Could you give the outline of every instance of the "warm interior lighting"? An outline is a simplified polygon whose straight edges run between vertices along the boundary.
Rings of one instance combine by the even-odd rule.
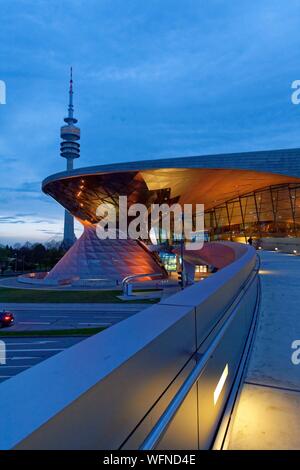
[[[217,401],[225,383],[226,379],[228,375],[228,365],[227,363],[224,369],[217,385],[214,392],[214,405],[216,405]]]
[[[246,244],[246,241],[244,236],[235,236],[233,241],[243,244]]]

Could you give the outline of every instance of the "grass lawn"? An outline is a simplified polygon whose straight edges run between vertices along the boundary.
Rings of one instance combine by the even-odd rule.
[[[11,337],[50,337],[73,336],[90,336],[103,331],[107,327],[99,327],[97,328],[84,328],[74,329],[52,330],[46,330],[24,331],[4,331],[0,330],[0,338]]]
[[[4,288],[0,288],[0,302],[5,303],[5,302],[20,303],[122,303],[135,302],[139,299],[125,302],[116,297],[122,294],[122,292],[118,290],[100,290],[96,291],[92,290],[88,291],[62,291],[42,290],[24,289]],[[143,303],[155,303],[160,299],[139,300]]]

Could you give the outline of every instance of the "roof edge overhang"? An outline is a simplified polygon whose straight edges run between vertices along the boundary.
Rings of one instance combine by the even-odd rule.
[[[146,160],[100,165],[78,168],[71,171],[64,171],[51,175],[42,181],[42,187],[43,190],[48,183],[58,180],[75,177],[108,173],[134,171],[139,171],[174,168],[182,168],[191,169],[195,168],[226,169],[239,169],[278,174],[294,177],[300,177],[300,148],[292,149],[268,150],[235,153],[213,154],[207,155],[176,157],[171,157],[160,159]]]

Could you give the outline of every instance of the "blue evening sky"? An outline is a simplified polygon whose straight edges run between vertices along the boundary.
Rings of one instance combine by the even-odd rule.
[[[291,104],[291,82],[300,78],[300,1],[294,0],[107,0],[0,0],[0,79],[7,83],[7,104],[0,107],[0,242],[46,241],[61,236],[63,224],[63,210],[56,202],[41,193],[40,184],[42,179],[65,168],[65,161],[59,155],[59,129],[66,113],[69,66],[74,67],[75,111],[82,132],[80,161],[74,162],[78,166],[175,156],[183,156],[212,153],[300,147],[300,107]]]

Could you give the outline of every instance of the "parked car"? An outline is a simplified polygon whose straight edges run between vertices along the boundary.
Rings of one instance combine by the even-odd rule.
[[[9,311],[3,310],[4,311],[0,312],[0,328],[7,327],[13,325],[14,321],[14,317],[13,313]]]

